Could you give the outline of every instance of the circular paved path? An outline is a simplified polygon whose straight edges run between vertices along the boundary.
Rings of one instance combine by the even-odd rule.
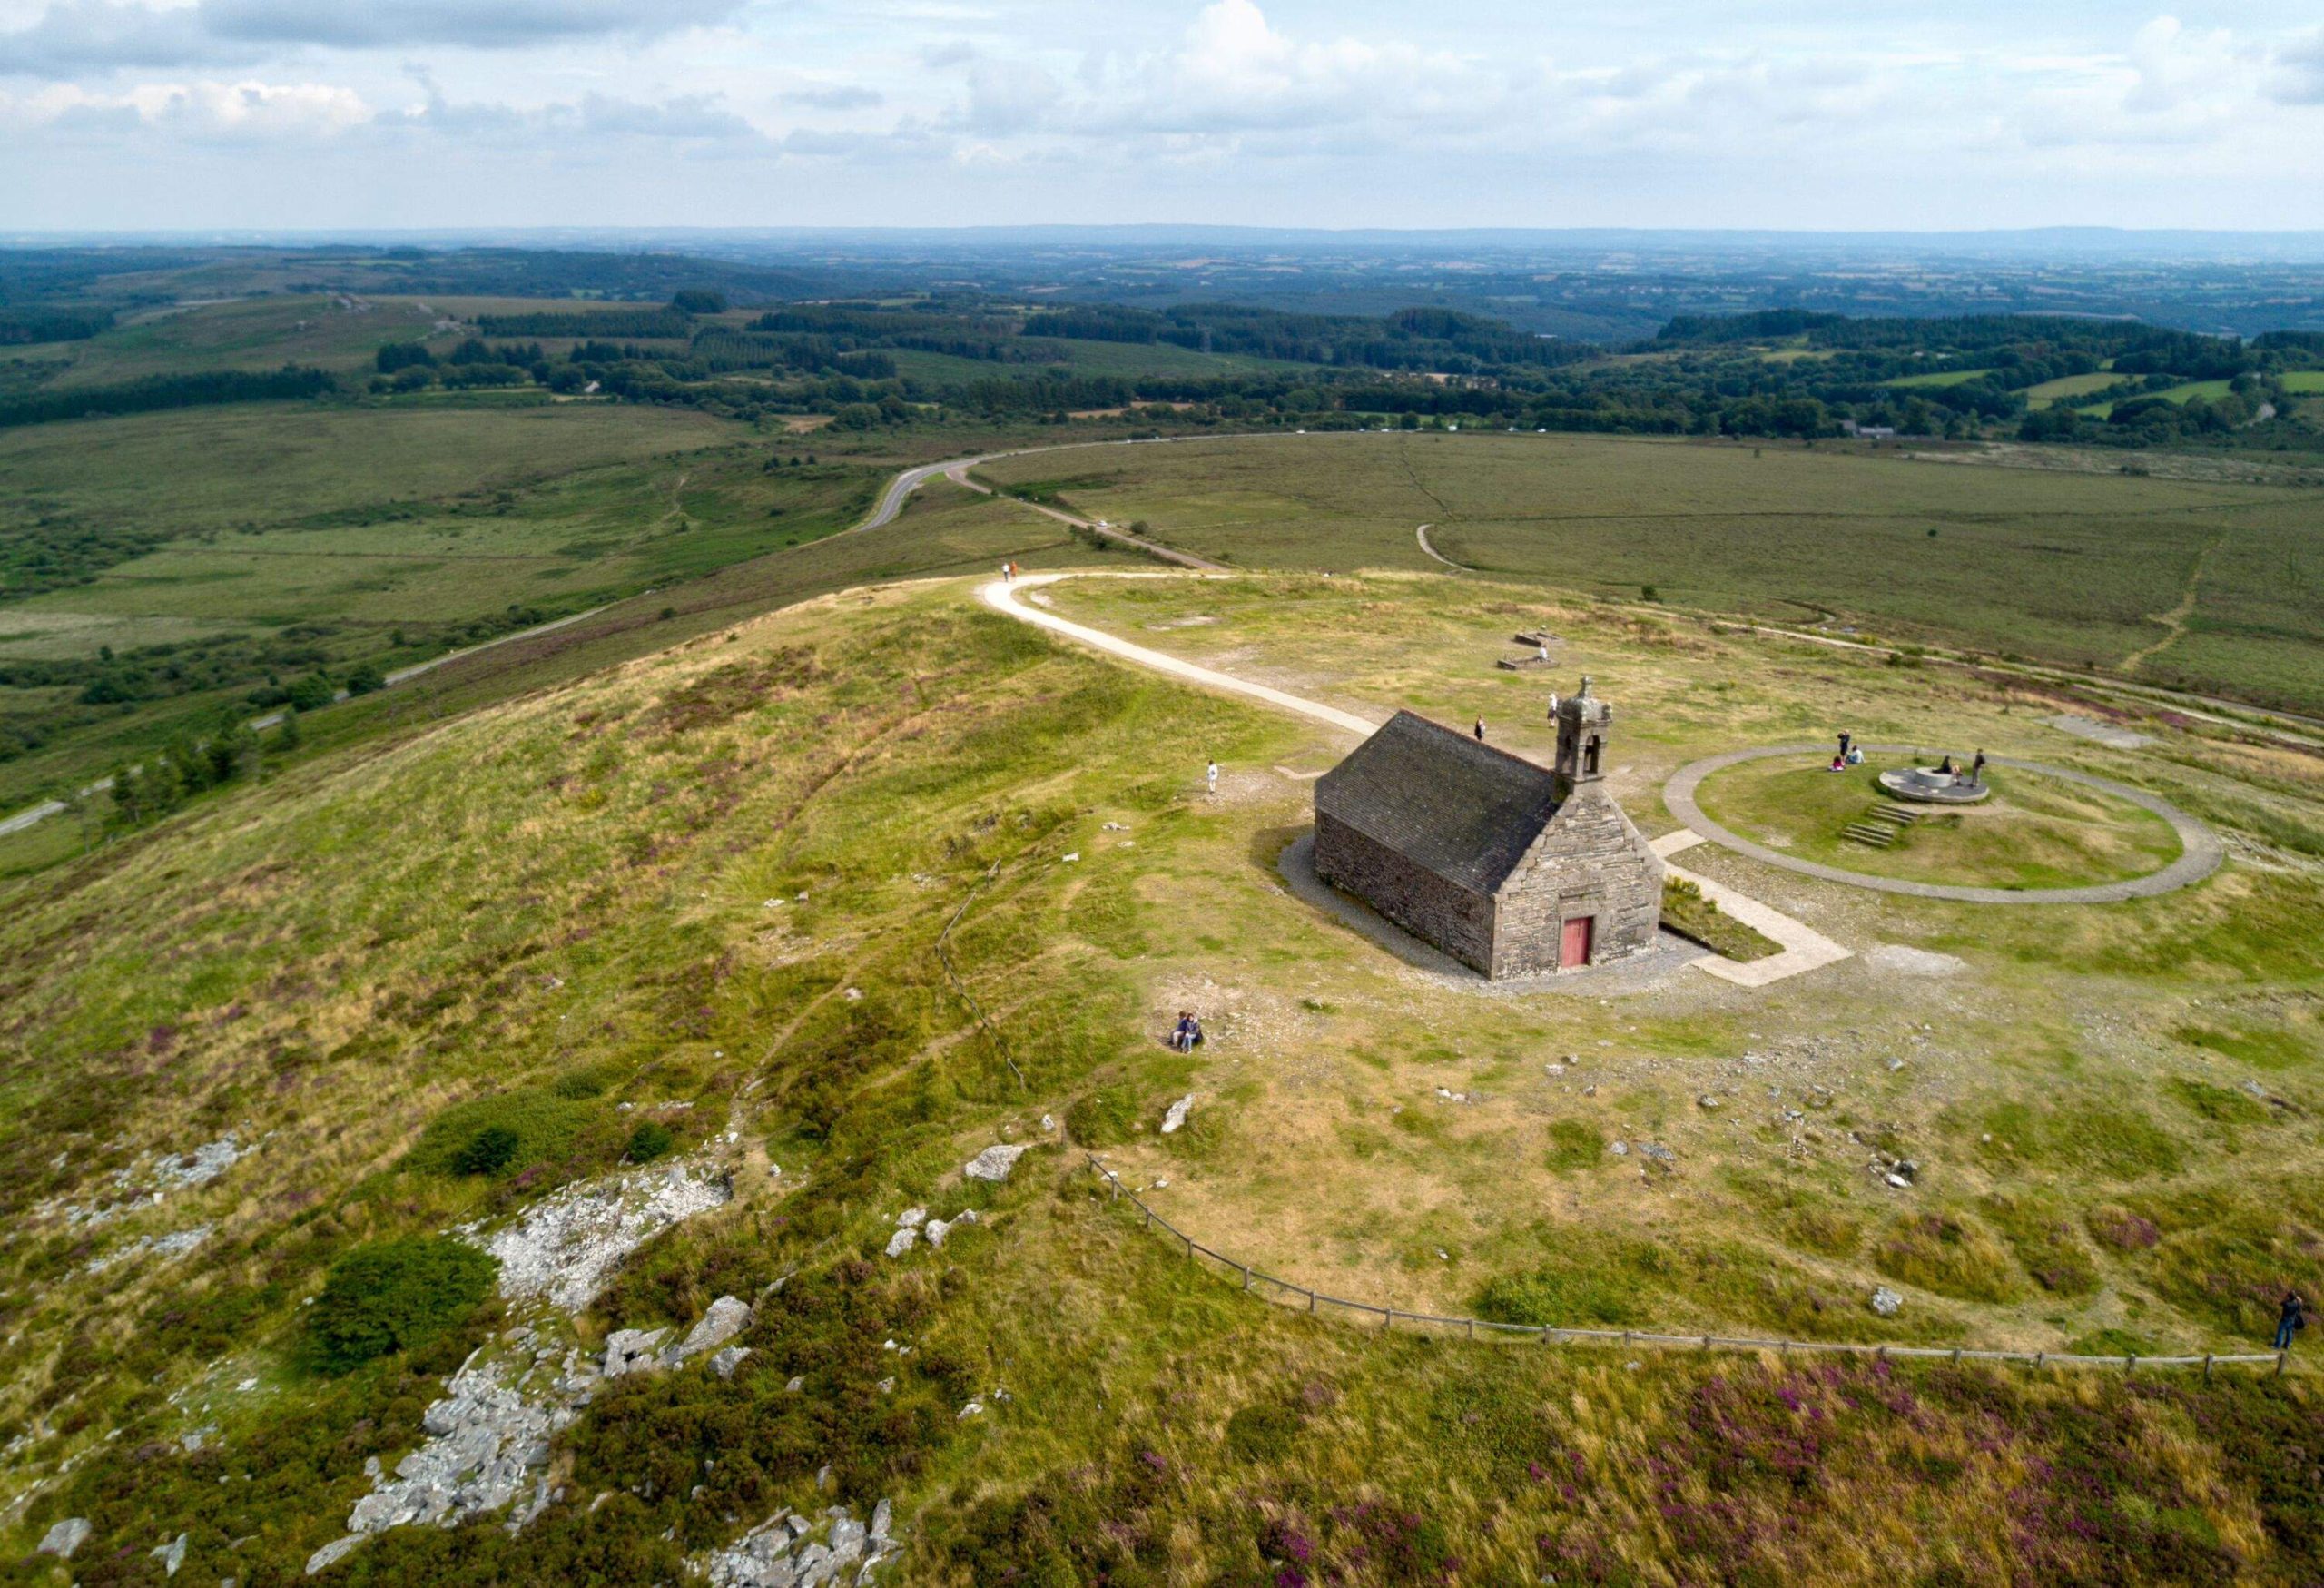
[[[1742,837],[1708,817],[1696,801],[1696,791],[1707,775],[1741,763],[1777,756],[1825,755],[1826,745],[1809,744],[1745,749],[1693,762],[1673,775],[1663,790],[1666,805],[1681,823],[1708,840],[1771,865],[1839,883],[1913,897],[1981,903],[2051,904],[2112,902],[2168,893],[2208,877],[2225,861],[2225,847],[2207,826],[2152,794],[2082,772],[2006,757],[1988,756],[1988,764],[2073,782],[2133,804],[2163,818],[2177,832],[2183,853],[2166,867],[2140,877],[2075,888],[2012,889],[1931,883],[1878,876],[1802,860]],[[1925,755],[1920,746],[1861,745],[1868,754]]]

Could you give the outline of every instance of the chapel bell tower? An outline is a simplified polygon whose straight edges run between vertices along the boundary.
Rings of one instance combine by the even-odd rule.
[[[1556,725],[1557,736],[1554,771],[1560,800],[1569,798],[1577,785],[1600,780],[1607,754],[1612,717],[1610,706],[1592,695],[1592,679],[1585,674],[1576,695],[1561,699],[1552,693],[1549,714]]]

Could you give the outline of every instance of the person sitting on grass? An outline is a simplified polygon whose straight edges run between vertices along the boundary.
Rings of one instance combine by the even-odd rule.
[[[1828,770],[1835,773],[1844,772],[1846,764],[1845,755],[1836,754],[1829,764]]]
[[[1194,1020],[1190,1011],[1181,1011],[1176,1026],[1167,1041],[1172,1050],[1183,1052],[1190,1051],[1193,1044]]]

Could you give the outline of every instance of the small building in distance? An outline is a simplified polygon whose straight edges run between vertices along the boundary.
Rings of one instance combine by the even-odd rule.
[[[1613,713],[1584,677],[1579,694],[1550,704],[1558,735],[1554,768],[1548,769],[1410,712],[1401,712],[1315,784],[1314,863],[1318,878],[1365,902],[1379,914],[1494,980],[1521,977],[1618,961],[1654,946],[1660,915],[1664,865],[1602,785]]]

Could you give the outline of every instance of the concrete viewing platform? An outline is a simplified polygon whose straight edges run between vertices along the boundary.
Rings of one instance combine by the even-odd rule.
[[[1980,803],[1990,797],[1993,789],[1987,784],[1966,774],[1919,766],[1881,772],[1876,779],[1882,787],[1896,798],[1915,803],[1951,805],[1965,805]]]

